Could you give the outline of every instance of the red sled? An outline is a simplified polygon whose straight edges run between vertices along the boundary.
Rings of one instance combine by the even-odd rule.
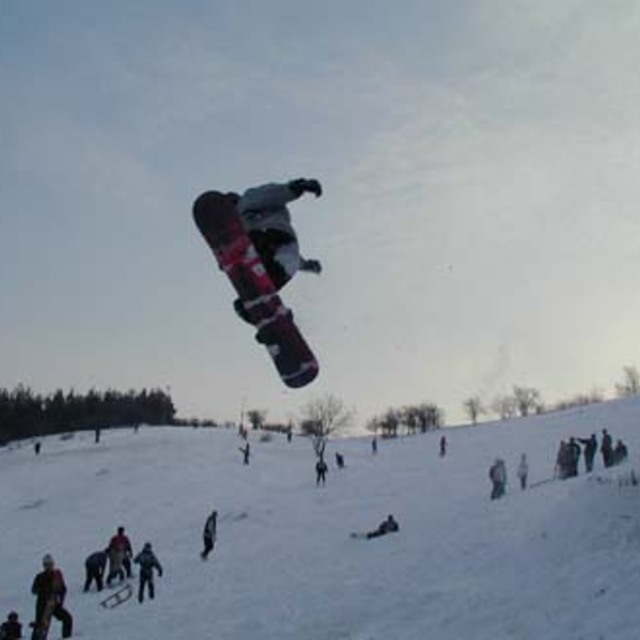
[[[196,225],[215,256],[219,266],[226,274],[237,293],[251,322],[257,330],[256,340],[265,345],[283,382],[291,388],[300,388],[312,382],[318,374],[319,368],[317,360],[294,322],[292,313],[283,303],[245,229],[232,199],[227,195],[214,191],[202,193],[195,201],[193,207],[193,214]]]

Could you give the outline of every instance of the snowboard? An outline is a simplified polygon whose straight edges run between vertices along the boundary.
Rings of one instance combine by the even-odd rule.
[[[218,265],[225,273],[236,291],[250,322],[256,329],[256,340],[265,346],[282,380],[290,388],[300,388],[312,382],[320,372],[318,362],[295,323],[291,311],[284,305],[244,227],[242,221],[231,197],[217,191],[209,191],[200,195],[194,202],[193,215],[196,225],[216,258]]]

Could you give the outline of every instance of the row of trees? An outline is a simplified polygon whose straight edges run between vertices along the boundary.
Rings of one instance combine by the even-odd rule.
[[[603,402],[606,396],[599,390],[593,390],[587,393],[582,393],[548,406],[543,403],[539,390],[529,387],[514,385],[511,393],[498,396],[487,405],[479,396],[473,396],[464,400],[463,407],[467,416],[473,424],[477,423],[480,416],[492,413],[504,420],[518,416],[525,417],[529,415],[563,410],[576,407]],[[635,366],[624,366],[623,371],[623,379],[615,385],[615,389],[617,397],[628,397],[640,394],[640,373]]]
[[[86,394],[77,393],[73,390],[66,392],[59,389],[53,393],[45,396],[34,392],[28,387],[20,385],[11,391],[0,387],[0,444],[15,439],[86,429],[93,429],[103,427],[142,424],[170,424],[174,421],[175,410],[171,397],[167,392],[157,389],[137,391],[131,390],[125,393],[110,389],[106,391],[89,390]]]

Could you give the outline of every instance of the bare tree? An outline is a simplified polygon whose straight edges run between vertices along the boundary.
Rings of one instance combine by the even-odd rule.
[[[478,420],[478,416],[486,412],[481,400],[478,396],[474,396],[467,399],[463,402],[463,406],[472,423],[472,424],[476,425]]]
[[[353,420],[352,412],[346,408],[342,400],[331,394],[326,394],[307,403],[302,410],[302,419],[300,425],[302,433],[312,437],[313,446],[317,456],[322,457],[329,436],[346,428]]]
[[[623,367],[623,382],[616,384],[616,393],[621,397],[627,397],[640,394],[640,374],[636,366],[631,365]]]
[[[532,410],[537,410],[542,405],[540,392],[536,389],[528,387],[523,387],[515,385],[513,388],[513,396],[518,411],[522,417],[527,417]]]
[[[266,420],[267,412],[268,411],[252,409],[247,412],[247,418],[253,430],[262,429]]]
[[[498,415],[502,421],[514,417],[517,412],[517,408],[514,396],[504,395],[495,398],[492,403],[491,406],[492,411]]]

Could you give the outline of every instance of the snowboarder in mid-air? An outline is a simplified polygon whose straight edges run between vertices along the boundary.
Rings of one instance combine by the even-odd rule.
[[[301,178],[284,183],[270,183],[247,189],[242,195],[232,194],[244,226],[257,252],[274,287],[279,291],[299,270],[319,274],[323,271],[319,260],[304,259],[300,253],[297,237],[291,221],[291,216],[286,204],[299,198],[305,193],[311,193],[318,197],[322,196],[322,186],[318,180]],[[239,297],[234,303],[234,307],[239,316],[246,321],[251,322]]]

